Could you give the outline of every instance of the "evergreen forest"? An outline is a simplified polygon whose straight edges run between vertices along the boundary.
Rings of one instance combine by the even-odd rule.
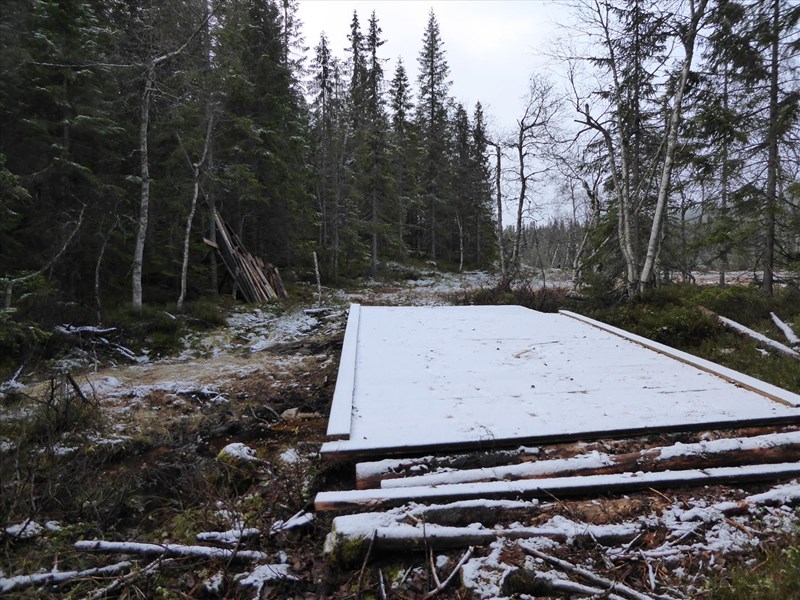
[[[766,295],[776,283],[796,281],[800,262],[800,84],[798,68],[800,6],[787,0],[574,1],[568,39],[555,52],[563,78],[524,73],[530,90],[512,131],[489,131],[482,105],[465,106],[452,96],[446,45],[433,10],[421,35],[416,66],[398,61],[391,73],[383,70],[391,53],[377,13],[341,15],[350,21],[348,40],[304,40],[297,0],[165,1],[6,0],[0,17],[0,280],[6,312],[58,305],[58,318],[102,322],[110,306],[178,305],[231,290],[233,283],[215,254],[217,212],[250,253],[277,266],[288,280],[314,281],[315,259],[324,285],[385,274],[387,265],[414,263],[450,270],[496,269],[502,287],[521,279],[522,267],[570,270],[578,290],[620,290],[632,296],[677,277],[688,281],[696,270],[715,270],[723,284],[728,270],[755,272]],[[539,211],[545,186],[555,210]]]

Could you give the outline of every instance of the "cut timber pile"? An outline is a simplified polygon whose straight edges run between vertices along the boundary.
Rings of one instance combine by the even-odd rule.
[[[337,512],[325,550],[337,559],[351,560],[363,556],[367,549],[391,551],[416,548],[454,548],[489,544],[499,539],[512,540],[543,538],[559,541],[587,536],[599,544],[610,545],[632,540],[641,533],[639,524],[629,523],[596,527],[589,523],[554,521],[533,526],[526,524],[538,511],[539,503],[552,499],[605,498],[610,494],[788,480],[800,476],[800,430],[793,426],[780,429],[751,428],[733,431],[662,435],[657,439],[673,442],[654,446],[650,438],[606,440],[453,455],[445,454],[362,462],[355,465],[357,490],[318,493],[315,502],[316,510]],[[718,512],[724,516],[744,511],[754,503],[743,499],[718,506]],[[494,525],[501,519],[518,524],[514,528]],[[794,502],[800,501],[800,491],[790,498]]]
[[[287,295],[277,268],[273,265],[247,252],[239,239],[222,219],[219,214],[215,212],[215,224],[217,232],[217,243],[204,238],[205,243],[217,250],[226,268],[233,278],[237,286],[248,303],[260,304],[277,299],[285,299]]]

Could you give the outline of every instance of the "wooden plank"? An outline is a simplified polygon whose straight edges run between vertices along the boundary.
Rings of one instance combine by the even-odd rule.
[[[759,427],[800,425],[800,414],[775,417],[721,421],[701,421],[671,425],[618,429],[597,430],[549,435],[535,435],[503,438],[483,439],[455,442],[390,446],[384,446],[376,449],[370,446],[363,447],[342,443],[338,441],[330,441],[323,444],[320,451],[323,458],[375,458],[381,456],[408,456],[414,454],[422,455],[440,452],[451,452],[491,450],[517,447],[521,445],[535,445],[576,441],[586,441],[607,438],[624,438],[664,433],[691,432],[710,430],[736,429],[750,427]]]
[[[647,473],[631,473],[569,477],[560,477],[510,482],[493,482],[447,485],[435,487],[427,487],[321,492],[315,497],[315,510],[319,512],[387,508],[413,502],[440,501],[454,501],[478,498],[491,499],[504,499],[557,498],[626,492],[651,488],[687,487],[786,479],[800,475],[800,461],[768,465],[755,465]]]
[[[539,313],[520,307],[473,306],[459,307],[367,307],[360,308],[353,395],[347,389],[346,410],[352,416],[347,440],[326,443],[321,451],[328,456],[362,456],[377,457],[498,448],[548,442],[678,431],[791,423],[800,423],[798,406],[781,406],[773,400],[717,376],[565,315]]]
[[[441,469],[470,469],[494,467],[519,463],[525,449],[508,450],[492,451],[440,456],[409,457],[398,459],[387,459],[379,461],[362,462],[355,465],[357,489],[367,489],[381,487],[381,481],[394,478],[409,477],[424,472],[429,472]]]
[[[679,443],[671,446],[650,448],[631,453],[612,455],[596,452],[560,459],[531,461],[520,464],[450,471],[383,480],[379,486],[387,488],[425,486],[490,481],[511,481],[559,476],[607,474],[642,471],[659,471],[774,463],[800,461],[800,430],[746,438],[728,438],[690,444]],[[359,489],[363,488],[357,480]]]
[[[560,309],[559,313],[636,343],[650,349],[720,377],[725,380],[787,406],[794,407],[800,407],[800,395],[794,393],[725,367],[626,331],[581,315]]]
[[[347,322],[336,383],[328,425],[327,434],[330,438],[343,439],[348,439],[350,435],[355,387],[356,363],[361,305],[351,303]]]

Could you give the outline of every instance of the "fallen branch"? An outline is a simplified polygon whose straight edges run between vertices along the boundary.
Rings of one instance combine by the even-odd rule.
[[[428,592],[423,598],[428,599],[433,597],[444,590],[470,557],[474,549],[472,546],[470,546],[455,567],[449,576],[445,580],[444,582],[439,583],[435,589]]]
[[[20,575],[9,577],[0,577],[0,594],[35,586],[48,585],[58,585],[78,579],[117,574],[130,568],[132,563],[124,561],[108,566],[88,569],[81,571],[69,571],[41,573],[26,575]]]
[[[368,549],[363,561],[361,569],[359,575],[357,586],[356,598],[360,599],[362,590],[363,580],[364,573],[371,555],[375,539],[377,534],[377,530],[375,530],[372,535]]]
[[[773,322],[782,332],[791,346],[796,347],[800,346],[800,337],[797,336],[789,325],[783,321],[772,311],[770,315]]]
[[[737,322],[717,314],[703,307],[699,307],[701,311],[710,316],[714,317],[725,326],[736,332],[750,337],[765,345],[770,349],[778,352],[794,359],[800,361],[800,353],[789,347],[768,337]]]
[[[13,390],[18,389],[23,386],[17,381],[21,373],[24,365],[21,365],[10,379],[0,385],[0,394],[7,393]]]
[[[569,562],[549,555],[524,544],[519,544],[519,547],[526,553],[533,557],[538,558],[568,573],[581,577],[587,581],[594,584],[603,586],[608,590],[612,591],[630,600],[653,600],[654,596],[642,593],[621,583],[616,582],[596,574],[586,569],[577,566]]]
[[[81,551],[95,551],[113,553],[129,553],[147,555],[154,555],[178,557],[197,557],[213,559],[256,561],[266,560],[267,556],[264,552],[242,550],[238,551],[204,546],[192,546],[176,544],[161,544],[130,542],[118,542],[95,540],[81,540],[74,544],[75,549]]]
[[[87,598],[90,600],[99,600],[118,590],[123,586],[133,581],[137,578],[142,576],[146,576],[159,571],[164,566],[173,562],[173,559],[164,559],[160,557],[140,570],[131,572],[119,578],[107,586],[96,591]]]
[[[624,597],[613,593],[606,589],[588,586],[558,577],[555,572],[541,572],[527,569],[515,568],[505,573],[501,581],[501,595],[528,594],[543,595],[553,593],[579,594],[583,597],[588,596],[592,598],[606,598],[610,600],[628,600]]]

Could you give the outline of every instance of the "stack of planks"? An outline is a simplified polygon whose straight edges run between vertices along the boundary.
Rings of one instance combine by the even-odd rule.
[[[439,454],[367,461],[355,464],[356,490],[319,492],[315,499],[315,511],[336,513],[324,551],[336,560],[359,558],[372,551],[390,551],[430,548],[453,548],[488,544],[497,539],[572,538],[588,533],[595,543],[609,544],[632,540],[642,532],[638,528],[630,529],[631,524],[605,525],[594,531],[586,524],[569,525],[577,530],[565,532],[562,521],[543,526],[494,526],[498,521],[530,522],[533,507],[546,500],[601,499],[633,492],[764,482],[781,482],[800,476],[800,429],[792,425],[782,428],[745,428],[728,432],[676,433],[655,437],[608,439],[503,450],[499,449],[462,454]],[[725,515],[747,512],[747,502],[719,503],[719,510]],[[795,484],[792,499],[785,500],[791,504],[800,499],[800,488]]]
[[[236,286],[241,292],[246,302],[256,304],[265,303],[271,300],[285,299],[287,294],[283,285],[277,268],[273,265],[264,261],[261,257],[256,257],[246,251],[242,243],[226,223],[222,219],[217,211],[214,216],[217,233],[217,243],[204,238],[206,244],[216,249],[228,271],[234,279]]]
[[[757,434],[652,447],[647,446],[631,451],[612,453],[600,450],[630,441],[608,439],[592,444],[568,444],[561,447],[581,449],[557,457],[523,447],[515,451],[498,451],[467,455],[390,459],[358,463],[356,467],[356,490],[318,493],[315,500],[316,511],[342,511],[400,506],[408,502],[443,501],[460,501],[480,498],[503,499],[570,497],[657,488],[705,485],[720,483],[779,480],[800,475],[800,429],[790,427],[783,431],[756,431]]]

